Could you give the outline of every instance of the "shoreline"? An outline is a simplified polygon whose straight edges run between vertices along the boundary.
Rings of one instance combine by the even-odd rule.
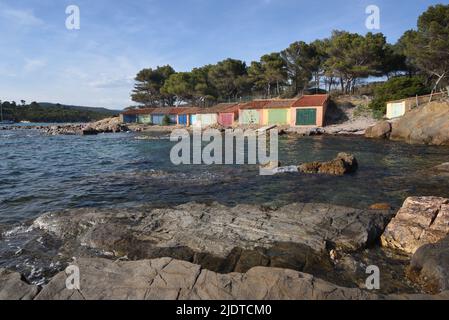
[[[154,299],[176,298],[237,299],[264,299],[279,296],[290,299],[339,299],[348,296],[355,300],[366,299],[430,299],[448,296],[446,286],[435,288],[430,278],[409,273],[407,264],[416,265],[416,254],[403,252],[397,248],[391,250],[386,240],[397,226],[397,221],[419,209],[429,208],[442,203],[449,203],[449,199],[426,197],[408,198],[399,212],[384,210],[360,210],[332,205],[295,203],[279,208],[264,209],[258,206],[239,205],[233,208],[216,204],[206,205],[194,203],[160,209],[137,208],[124,210],[77,209],[45,214],[32,222],[31,228],[60,241],[63,255],[77,259],[61,266],[60,272],[51,277],[46,284],[38,286],[27,283],[17,272],[0,269],[0,281],[9,281],[10,285],[0,289],[0,296],[14,298],[19,292],[24,299],[142,299],[140,282],[148,283],[152,273],[144,270],[155,268],[155,275],[164,274],[162,283],[144,288],[144,292],[155,290]],[[75,265],[80,268],[84,278],[81,287],[82,298],[65,288],[66,275],[62,270],[67,265]],[[365,268],[371,264],[381,267],[381,289],[372,291],[365,288]],[[312,286],[317,294],[281,284],[293,278],[299,279],[298,287]],[[272,279],[276,279],[271,288],[273,296],[257,295],[267,284],[261,279]],[[237,281],[238,291],[229,291],[221,282]],[[241,289],[249,284],[259,291],[249,292]],[[217,235],[215,228],[232,228],[232,232],[223,230]],[[197,279],[188,285],[184,279],[191,278]],[[108,279],[111,275],[118,281],[112,284]],[[173,290],[185,293],[171,296]],[[334,221],[330,224],[316,222],[329,220]],[[126,286],[125,291],[111,289]],[[102,273],[102,267],[113,271]],[[216,284],[210,279],[223,279]],[[425,241],[418,247],[427,248]],[[268,217],[271,224],[262,223]],[[160,237],[163,233],[174,237]],[[409,239],[404,244],[413,245]],[[200,281],[204,276],[208,281]],[[234,233],[240,236],[234,239]]]

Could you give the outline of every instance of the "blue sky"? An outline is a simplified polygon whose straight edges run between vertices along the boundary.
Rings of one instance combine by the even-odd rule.
[[[301,40],[308,41],[329,36],[333,29],[367,33],[365,7],[373,4],[379,6],[381,13],[381,30],[391,42],[395,42],[404,31],[415,27],[417,18],[430,5],[449,2],[445,0],[326,0],[320,1],[288,0],[71,0],[0,0],[0,100],[47,101],[121,109],[131,103],[129,96],[135,75],[141,68],[169,64],[179,71],[185,71],[197,66],[216,62],[229,57],[250,61],[259,59],[263,54],[282,50],[295,41]],[[66,10],[67,5],[76,5],[81,9],[81,30],[69,30],[65,28]]]

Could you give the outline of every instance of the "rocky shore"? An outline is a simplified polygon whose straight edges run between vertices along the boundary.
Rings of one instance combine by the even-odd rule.
[[[23,126],[12,125],[0,127],[0,130],[38,130],[48,135],[94,135],[102,133],[109,133],[126,132],[130,129],[125,125],[121,123],[119,117],[114,117],[112,118],[108,118],[95,122],[84,124],[71,124],[49,125],[50,126],[43,125],[39,125],[35,126],[31,125]]]
[[[363,210],[330,205],[296,203],[279,208],[249,205],[225,206],[216,203],[209,205],[190,203],[171,208],[157,209],[145,206],[132,209],[77,209],[45,214],[33,222],[33,227],[60,241],[59,256],[76,258],[72,263],[79,267],[81,274],[81,290],[68,290],[65,284],[67,273],[60,272],[41,288],[28,283],[23,277],[12,271],[0,270],[0,299],[357,299],[449,299],[448,284],[449,256],[448,244],[449,234],[448,217],[449,199],[430,197],[408,198],[397,214],[386,207],[382,210],[369,209]],[[370,291],[366,289],[367,268],[371,264],[380,268],[381,290]]]
[[[365,136],[368,138],[388,139],[396,141],[403,141],[412,144],[441,145],[449,146],[449,102],[432,102],[423,106],[416,108],[397,119],[390,121],[382,121],[367,129]]]

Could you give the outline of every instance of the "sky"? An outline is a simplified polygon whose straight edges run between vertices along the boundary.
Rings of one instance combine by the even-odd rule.
[[[417,17],[431,5],[440,3],[449,4],[448,0],[284,0],[42,0],[0,0],[0,101],[37,101],[122,109],[132,104],[130,97],[134,77],[140,69],[169,64],[178,71],[184,71],[228,58],[240,59],[249,63],[265,54],[282,50],[295,41],[311,41],[329,36],[333,30],[345,30],[364,34],[370,31],[365,27],[367,5],[377,5],[380,10],[380,30],[374,31],[385,33],[388,41],[394,43],[405,31],[416,27]],[[70,5],[76,5],[80,11],[80,29],[66,29],[66,8]]]

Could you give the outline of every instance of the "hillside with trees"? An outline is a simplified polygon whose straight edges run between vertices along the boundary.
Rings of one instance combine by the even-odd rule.
[[[3,112],[3,119],[17,122],[24,121],[54,123],[76,123],[96,121],[116,115],[118,115],[120,111],[111,110],[103,108],[96,108],[47,103],[41,103],[33,102],[28,104],[22,99],[19,105],[14,101],[10,102],[8,101],[0,102],[1,108]]]
[[[217,102],[242,101],[257,98],[289,98],[305,93],[325,92],[350,95],[363,94],[374,97],[374,102],[369,106],[376,111],[382,111],[385,107],[385,101],[445,89],[448,84],[449,68],[449,5],[437,5],[431,7],[419,17],[416,29],[407,31],[395,44],[390,44],[382,33],[369,33],[362,35],[345,31],[334,31],[328,38],[316,40],[310,43],[301,41],[295,42],[282,51],[267,54],[248,64],[243,61],[229,58],[212,65],[208,65],[196,68],[188,72],[177,72],[170,66],[144,69],[137,74],[131,99],[141,106],[168,106],[174,103],[186,103],[198,106],[209,106]]]

